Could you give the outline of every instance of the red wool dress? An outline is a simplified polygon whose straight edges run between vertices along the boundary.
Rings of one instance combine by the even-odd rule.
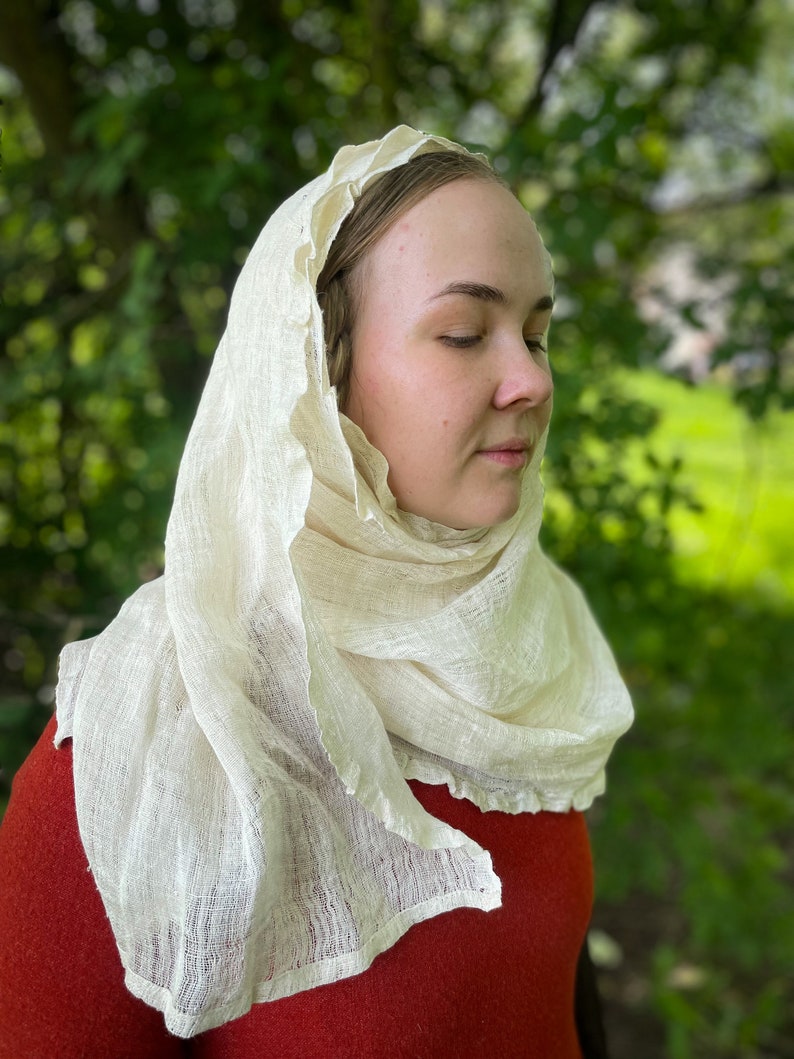
[[[581,1059],[574,1021],[574,980],[592,904],[592,869],[585,823],[580,812],[524,814],[483,813],[468,801],[451,798],[446,788],[411,782],[412,789],[425,808],[489,849],[503,885],[503,907],[490,912],[461,908],[418,924],[360,975],[270,1003],[256,1004],[246,1016],[185,1042],[168,1034],[160,1013],[133,997],[125,988],[119,954],[79,838],[75,813],[70,745],[54,750],[54,720],[17,776],[0,837],[0,1059],[167,1059],[179,1055],[210,1059],[368,1059]]]

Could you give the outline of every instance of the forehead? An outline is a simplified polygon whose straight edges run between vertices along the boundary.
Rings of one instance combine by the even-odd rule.
[[[505,284],[531,280],[533,287],[542,282],[550,287],[551,279],[548,256],[532,219],[510,191],[496,182],[463,178],[436,189],[404,213],[375,245],[369,255],[376,270],[388,270],[399,275],[410,272],[413,282],[424,276],[429,283],[449,276],[450,270],[471,274],[488,272],[492,280]]]

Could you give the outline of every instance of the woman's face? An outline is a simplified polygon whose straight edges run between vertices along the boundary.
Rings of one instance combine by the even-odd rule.
[[[531,219],[511,193],[496,183],[463,178],[437,189],[409,210],[392,226],[358,265],[359,300],[352,338],[353,356],[349,395],[344,411],[389,462],[388,483],[401,509],[453,528],[464,529],[495,525],[513,516],[519,505],[523,472],[549,420],[553,387],[545,346],[552,304],[552,281],[547,257]]]

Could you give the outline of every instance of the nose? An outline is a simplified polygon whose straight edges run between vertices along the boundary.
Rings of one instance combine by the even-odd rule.
[[[520,410],[541,406],[550,401],[554,386],[547,355],[543,349],[529,347],[520,335],[518,340],[512,339],[504,346],[500,360],[499,373],[493,399],[494,407],[501,409],[518,404]]]

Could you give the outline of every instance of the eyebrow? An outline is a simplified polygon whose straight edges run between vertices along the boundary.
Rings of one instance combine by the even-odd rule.
[[[449,295],[465,295],[483,301],[503,305],[508,301],[505,292],[489,285],[466,281],[457,281],[447,285],[428,300],[433,301]],[[548,311],[553,308],[554,300],[552,296],[548,294],[541,297],[532,308],[532,312]]]

